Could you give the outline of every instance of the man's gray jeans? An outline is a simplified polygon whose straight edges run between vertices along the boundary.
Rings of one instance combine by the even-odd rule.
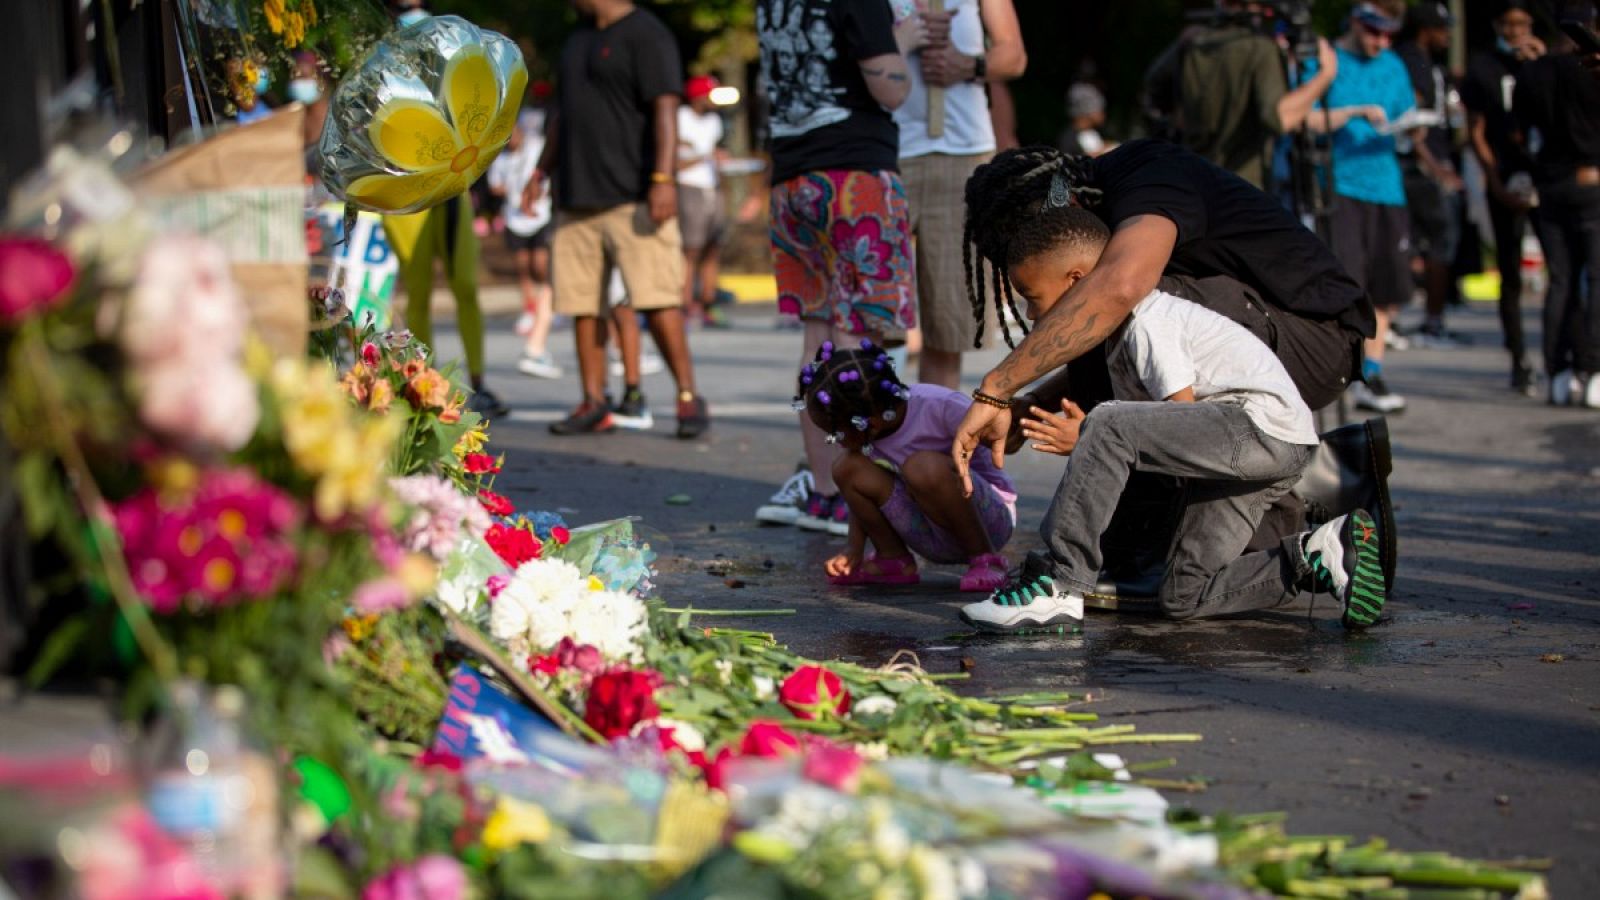
[[[1240,406],[1225,402],[1107,402],[1096,407],[1083,422],[1079,439],[1040,529],[1051,557],[1054,578],[1074,592],[1092,592],[1101,570],[1100,537],[1109,524],[1131,472],[1135,470],[1184,478],[1185,494],[1159,597],[1164,612],[1175,618],[1214,616],[1272,607],[1291,601],[1307,568],[1300,535],[1287,536],[1278,546],[1241,556],[1267,507],[1295,484],[1316,448],[1286,442],[1262,433]]]

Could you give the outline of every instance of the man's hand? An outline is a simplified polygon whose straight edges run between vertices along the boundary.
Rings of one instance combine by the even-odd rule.
[[[543,197],[544,189],[544,178],[541,172],[535,169],[523,190],[520,202],[521,209],[524,214],[532,215],[535,207]]]
[[[919,11],[914,18],[920,18],[924,25],[926,35],[925,46],[932,48],[945,48],[950,46],[950,33],[951,23],[956,11],[948,9],[939,13],[935,13],[925,8],[925,4],[919,3]]]
[[[648,194],[648,205],[650,218],[658,226],[663,224],[677,215],[677,200],[675,184],[663,182],[651,184]]]
[[[863,559],[863,552],[859,551],[836,554],[824,562],[824,568],[827,575],[838,577],[846,576],[854,573],[861,567]]]
[[[921,70],[925,82],[929,87],[943,88],[962,83],[971,79],[975,72],[975,58],[961,53],[951,45],[947,44],[937,49],[931,45],[925,48],[919,55]]]
[[[952,456],[962,483],[964,496],[971,496],[970,460],[973,453],[980,446],[989,446],[996,466],[1003,468],[1007,434],[1010,428],[1012,414],[1010,408],[1002,408],[979,402],[973,401],[959,426],[952,447]]]
[[[1368,104],[1359,108],[1359,114],[1363,117],[1367,119],[1374,128],[1379,128],[1386,124],[1388,120],[1385,112],[1381,105],[1373,104]]]
[[[1066,456],[1075,448],[1085,415],[1081,409],[1069,399],[1062,398],[1061,403],[1062,412],[1057,414],[1038,407],[1029,407],[1030,415],[1022,419],[1021,428],[1026,438],[1032,442],[1033,449],[1043,452]]]
[[[1536,36],[1528,34],[1513,46],[1513,52],[1517,59],[1524,62],[1539,58],[1545,55],[1547,48],[1543,41]]]
[[[924,13],[912,13],[894,27],[894,35],[897,46],[902,54],[909,55],[918,51],[929,44],[928,29]]]

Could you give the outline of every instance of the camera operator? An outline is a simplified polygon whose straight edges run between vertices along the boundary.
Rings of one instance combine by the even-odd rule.
[[[1171,115],[1176,138],[1190,149],[1262,189],[1267,185],[1276,138],[1299,128],[1312,108],[1333,81],[1338,68],[1334,52],[1324,39],[1315,40],[1318,74],[1290,91],[1285,56],[1286,49],[1270,31],[1277,19],[1268,3],[1219,0],[1208,22],[1189,30],[1155,62],[1147,76],[1147,102]]]

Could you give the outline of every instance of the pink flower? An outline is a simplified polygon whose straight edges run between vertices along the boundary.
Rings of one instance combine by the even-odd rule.
[[[806,665],[801,667],[784,681],[779,691],[780,701],[798,718],[808,720],[847,713],[850,706],[851,696],[837,675],[824,667],[813,665]]]
[[[468,879],[460,863],[452,857],[441,854],[429,854],[408,865],[399,865],[368,884],[362,892],[362,900],[464,900],[468,887]]]
[[[141,259],[140,271],[126,307],[122,347],[139,370],[167,361],[184,360],[187,368],[234,360],[242,347],[248,319],[247,308],[234,283],[225,251],[210,241],[195,236],[171,235],[155,239]],[[203,377],[196,384],[209,383]]]
[[[414,759],[414,766],[420,769],[437,768],[452,772],[461,772],[463,765],[462,758],[448,751],[430,750],[424,751]]]
[[[861,280],[884,280],[891,277],[890,261],[894,256],[893,247],[884,238],[880,222],[875,218],[865,217],[855,220],[835,220],[831,230],[832,245],[839,250],[836,266],[848,278],[841,283],[854,284]]]
[[[511,583],[511,576],[504,573],[499,573],[488,577],[486,584],[491,601],[498,597],[501,592]]]
[[[805,778],[845,793],[854,793],[859,785],[863,759],[852,748],[834,743],[819,736],[807,736],[802,772]]]
[[[351,602],[357,612],[364,615],[381,613],[408,607],[412,603],[412,598],[406,588],[398,579],[386,576],[363,583],[356,590]]]
[[[257,385],[235,364],[220,364],[213,359],[184,357],[151,365],[138,374],[140,420],[151,430],[167,439],[185,447],[234,451],[244,446],[254,433],[260,414]]]
[[[75,279],[75,272],[70,259],[50,244],[36,237],[0,237],[0,323],[15,323],[30,315],[43,312],[64,300]]]
[[[740,746],[741,755],[762,758],[774,758],[798,752],[800,748],[800,741],[780,725],[774,722],[758,720],[751,723],[742,739]]]
[[[550,534],[550,539],[559,546],[566,546],[570,541],[570,531],[565,527],[560,525],[551,527]]]
[[[360,350],[361,361],[370,369],[376,369],[380,361],[380,352],[375,343],[369,341],[363,344]]]

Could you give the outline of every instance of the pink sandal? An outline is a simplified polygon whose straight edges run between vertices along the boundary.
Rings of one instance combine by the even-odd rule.
[[[902,557],[883,557],[875,556],[866,558],[855,572],[844,575],[827,575],[827,581],[830,585],[843,586],[868,585],[912,585],[920,583],[920,576],[913,556],[907,555]],[[869,566],[875,567],[876,571],[868,571]]]
[[[1004,556],[997,553],[985,553],[972,558],[969,562],[969,569],[960,580],[960,590],[964,592],[992,592],[1004,583],[1007,575],[1007,562]]]

